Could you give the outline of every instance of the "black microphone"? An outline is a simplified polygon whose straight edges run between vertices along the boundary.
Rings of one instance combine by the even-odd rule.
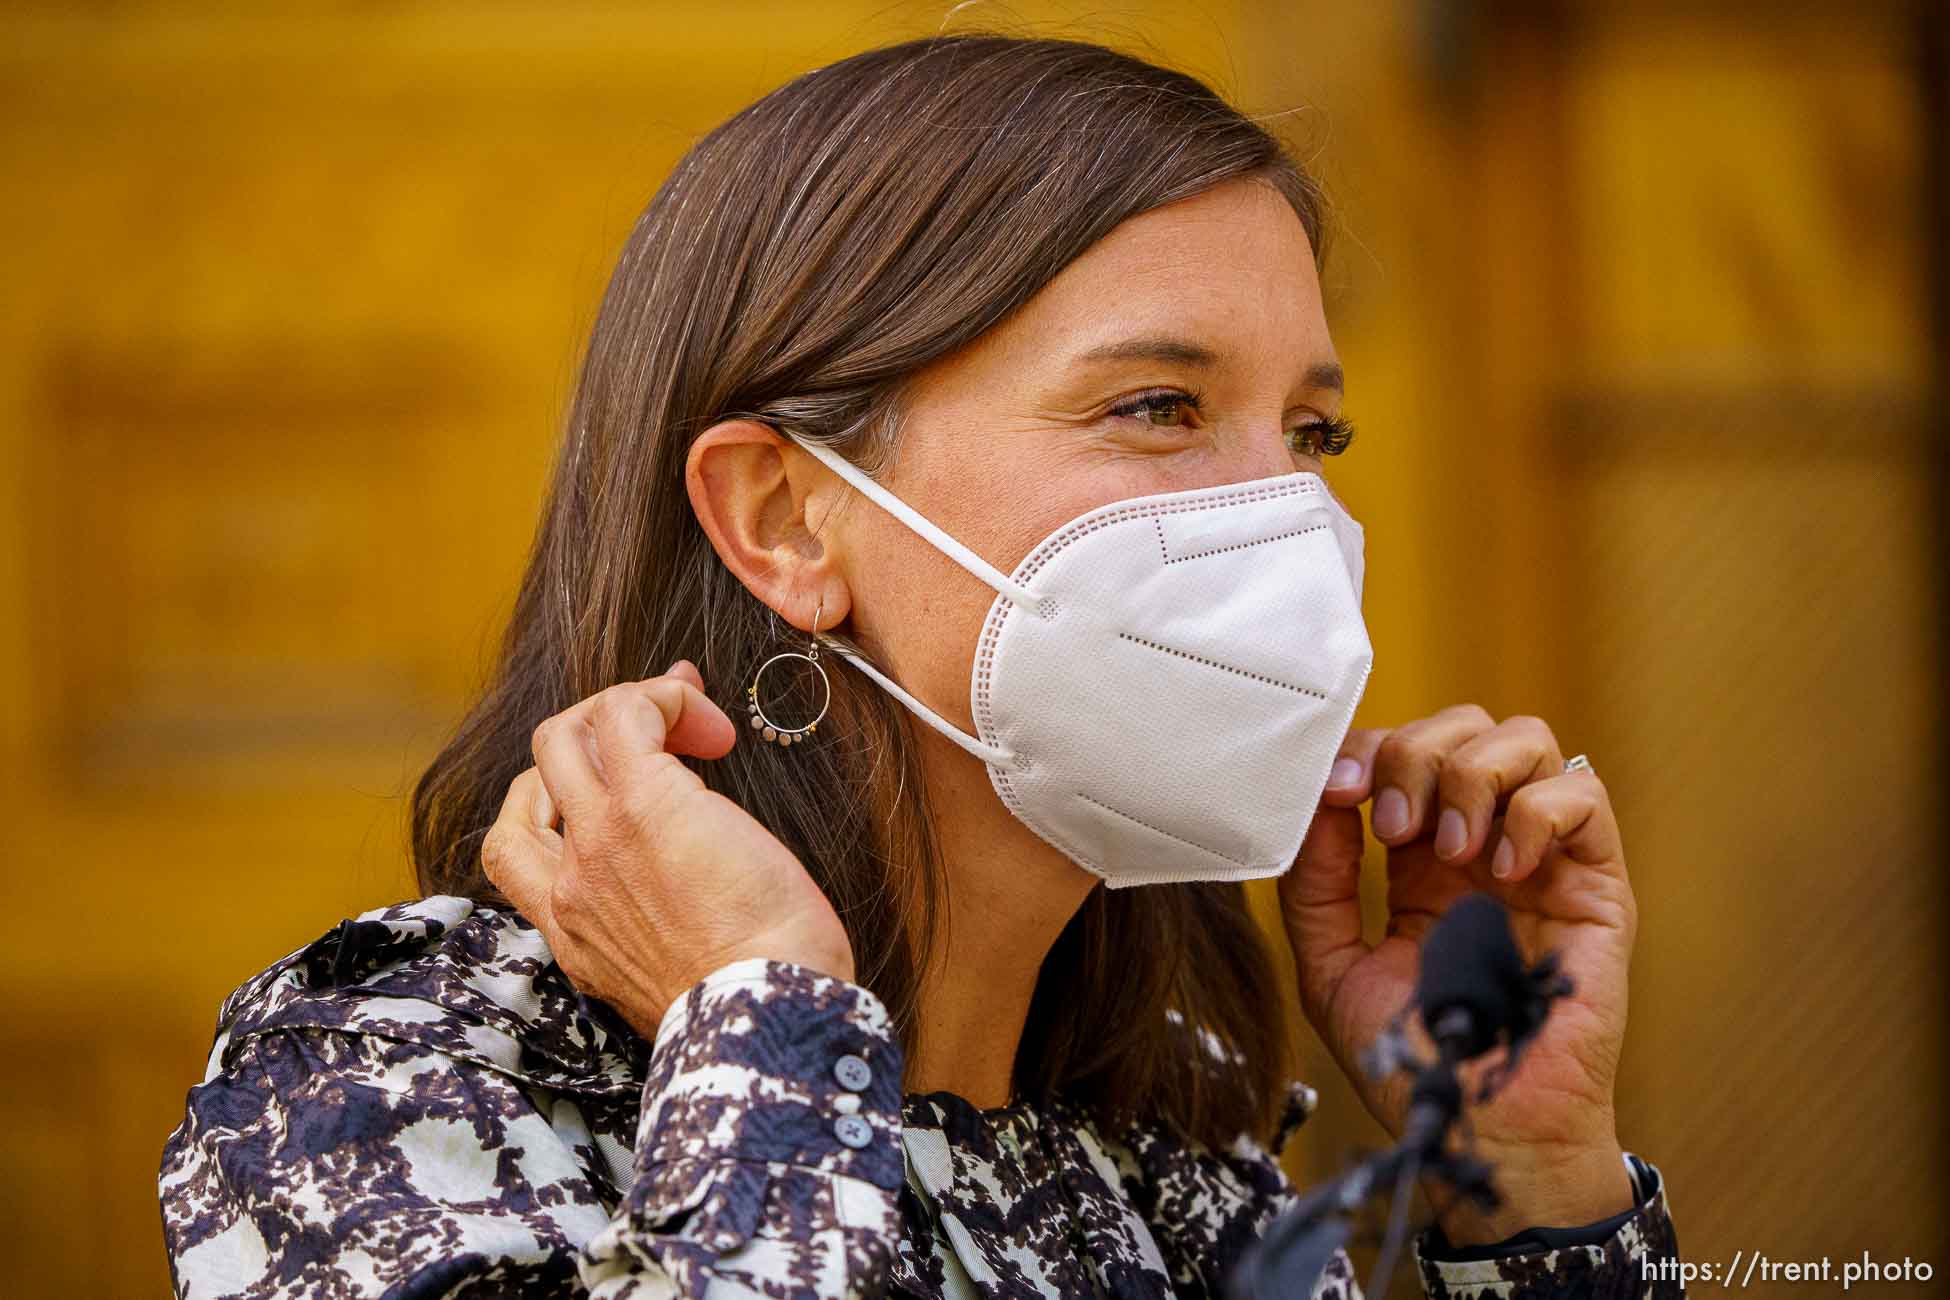
[[[1415,1003],[1425,1028],[1438,1043],[1450,1036],[1456,1059],[1468,1059],[1493,1049],[1501,1031],[1521,1025],[1528,996],[1528,974],[1502,905],[1487,894],[1472,891],[1450,907],[1424,939]]]
[[[1487,894],[1472,891],[1454,903],[1425,937],[1421,955],[1421,969],[1414,1001],[1421,1021],[1448,1061],[1457,1062],[1484,1055],[1503,1042],[1509,1049],[1505,1060],[1486,1077],[1478,1100],[1486,1100],[1515,1067],[1523,1051],[1542,1028],[1552,1002],[1572,991],[1572,982],[1560,973],[1558,955],[1550,952],[1533,966],[1526,967],[1502,904]]]
[[[1438,1177],[1459,1193],[1490,1209],[1498,1202],[1489,1168],[1464,1150],[1448,1151],[1445,1139],[1465,1107],[1458,1065],[1507,1045],[1505,1059],[1486,1072],[1477,1100],[1487,1100],[1513,1070],[1522,1051],[1543,1027],[1552,1001],[1572,990],[1554,952],[1527,968],[1501,902],[1476,891],[1457,899],[1422,940],[1418,981],[1412,998],[1364,1054],[1367,1071],[1376,1078],[1407,1070],[1414,1078],[1401,1141],[1301,1199],[1235,1264],[1226,1289],[1237,1300],[1308,1293],[1333,1252],[1349,1238],[1348,1218],[1370,1195],[1393,1184],[1396,1199],[1369,1293],[1380,1295],[1404,1232],[1407,1190],[1417,1174]],[[1435,1061],[1419,1060],[1402,1031],[1409,1012],[1415,1011],[1439,1049]]]

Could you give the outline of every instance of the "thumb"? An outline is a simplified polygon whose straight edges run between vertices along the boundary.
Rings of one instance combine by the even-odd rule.
[[[1318,1025],[1344,975],[1371,950],[1363,936],[1359,886],[1365,839],[1359,808],[1334,808],[1323,805],[1318,808],[1293,868],[1280,878],[1279,889],[1284,924],[1294,952],[1303,1007]]]
[[[531,766],[513,780],[496,820],[487,831],[480,848],[484,876],[553,944],[557,938],[551,903],[555,881],[562,869],[562,837],[554,827],[559,815],[538,770]]]

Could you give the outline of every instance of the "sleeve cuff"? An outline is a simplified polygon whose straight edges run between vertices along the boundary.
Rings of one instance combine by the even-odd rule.
[[[1659,1274],[1645,1266],[1651,1260],[1676,1257],[1676,1239],[1659,1170],[1630,1153],[1625,1158],[1638,1205],[1618,1215],[1585,1226],[1568,1228],[1535,1227],[1490,1245],[1462,1248],[1452,1247],[1436,1225],[1416,1238],[1417,1262],[1428,1292],[1481,1300],[1532,1293],[1539,1278],[1557,1279],[1580,1294],[1626,1295],[1649,1294],[1645,1280]]]
[[[905,1179],[901,1142],[902,1050],[884,1003],[866,987],[791,962],[752,957],[721,966],[687,990],[665,1013],[654,1037],[638,1130],[633,1210],[654,1219],[699,1203],[706,1184],[736,1161],[754,1178],[762,1166],[778,1164],[859,1178],[891,1192]]]

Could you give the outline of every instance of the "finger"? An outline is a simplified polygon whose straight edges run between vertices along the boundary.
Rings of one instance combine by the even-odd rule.
[[[1503,820],[1503,834],[1491,863],[1491,876],[1506,883],[1520,882],[1536,870],[1554,843],[1574,861],[1590,866],[1622,869],[1623,851],[1615,816],[1603,783],[1591,772],[1568,773],[1523,786],[1511,796]]]
[[[1370,951],[1363,934],[1359,887],[1364,841],[1361,817],[1357,809],[1323,807],[1316,812],[1293,868],[1281,877],[1278,888],[1285,927],[1294,952],[1303,1004],[1317,1023],[1331,1002],[1332,994],[1350,968]]]
[[[1438,806],[1433,847],[1438,858],[1449,862],[1474,860],[1484,849],[1498,801],[1522,786],[1563,773],[1563,756],[1551,728],[1539,717],[1520,715],[1505,719],[1490,730],[1465,741],[1444,760],[1438,778]]]
[[[665,745],[670,751],[705,758],[719,758],[736,743],[738,727],[716,702],[709,697],[700,671],[690,660],[680,659],[672,664],[664,676],[681,680],[694,688],[703,707],[687,697],[686,704],[678,723],[671,729]]]
[[[555,806],[571,822],[588,813],[602,799],[606,786],[598,764],[588,716],[593,696],[571,708],[543,720],[531,735],[531,748],[539,776]]]
[[[737,738],[737,727],[721,707],[707,695],[694,667],[679,683],[682,690],[668,693],[659,702],[661,708],[667,703],[675,705],[675,717],[666,709],[667,731],[665,746],[670,752],[708,759],[720,758],[731,749]]]
[[[1376,752],[1388,733],[1388,728],[1359,728],[1348,731],[1331,771],[1321,800],[1331,807],[1354,807],[1368,798]]]
[[[527,768],[511,784],[496,819],[483,839],[481,856],[484,874],[516,908],[548,936],[555,928],[549,901],[555,878],[561,870],[561,837],[551,829],[556,815],[555,805],[536,767]]]
[[[727,714],[705,692],[703,679],[698,669],[689,660],[679,659],[660,677],[633,684],[647,689],[654,683],[673,684],[681,689],[671,690],[668,685],[657,687],[650,697],[662,720],[663,736],[659,746],[666,752],[709,758],[721,757],[736,742],[737,730]],[[658,725],[653,719],[644,718],[653,726]]]
[[[531,767],[522,773],[511,787],[511,795],[517,786],[526,791],[524,801],[516,806],[517,814],[524,818],[523,827],[542,837],[555,833],[560,820],[560,814],[538,771]]]
[[[728,717],[691,680],[668,675],[611,687],[591,699],[589,715],[602,765],[616,779],[654,757],[670,754],[690,754],[707,758],[721,757],[735,743],[736,731]]]
[[[1376,751],[1371,779],[1375,792],[1371,818],[1376,837],[1393,847],[1419,837],[1435,803],[1439,773],[1446,757],[1467,741],[1491,729],[1495,722],[1480,705],[1457,705],[1391,730]]]

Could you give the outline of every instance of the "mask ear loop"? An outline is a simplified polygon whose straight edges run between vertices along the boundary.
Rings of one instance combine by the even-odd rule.
[[[788,431],[793,440],[831,470],[996,591],[1033,615],[1043,616],[1039,596],[1001,572],[896,497],[831,448],[809,442]],[[824,643],[859,669],[939,733],[987,765],[1015,771],[1020,767],[1013,753],[972,737],[934,711],[850,648],[828,637]]]
[[[1013,754],[968,735],[920,701],[860,656],[838,642],[828,639],[826,644],[871,678],[938,732],[978,759],[993,766],[1013,770],[1019,767]]]
[[[835,473],[995,591],[1037,617],[1043,616],[1040,599],[1035,593],[1006,575],[913,509],[831,448],[803,440],[796,434],[788,433],[798,444]]]

